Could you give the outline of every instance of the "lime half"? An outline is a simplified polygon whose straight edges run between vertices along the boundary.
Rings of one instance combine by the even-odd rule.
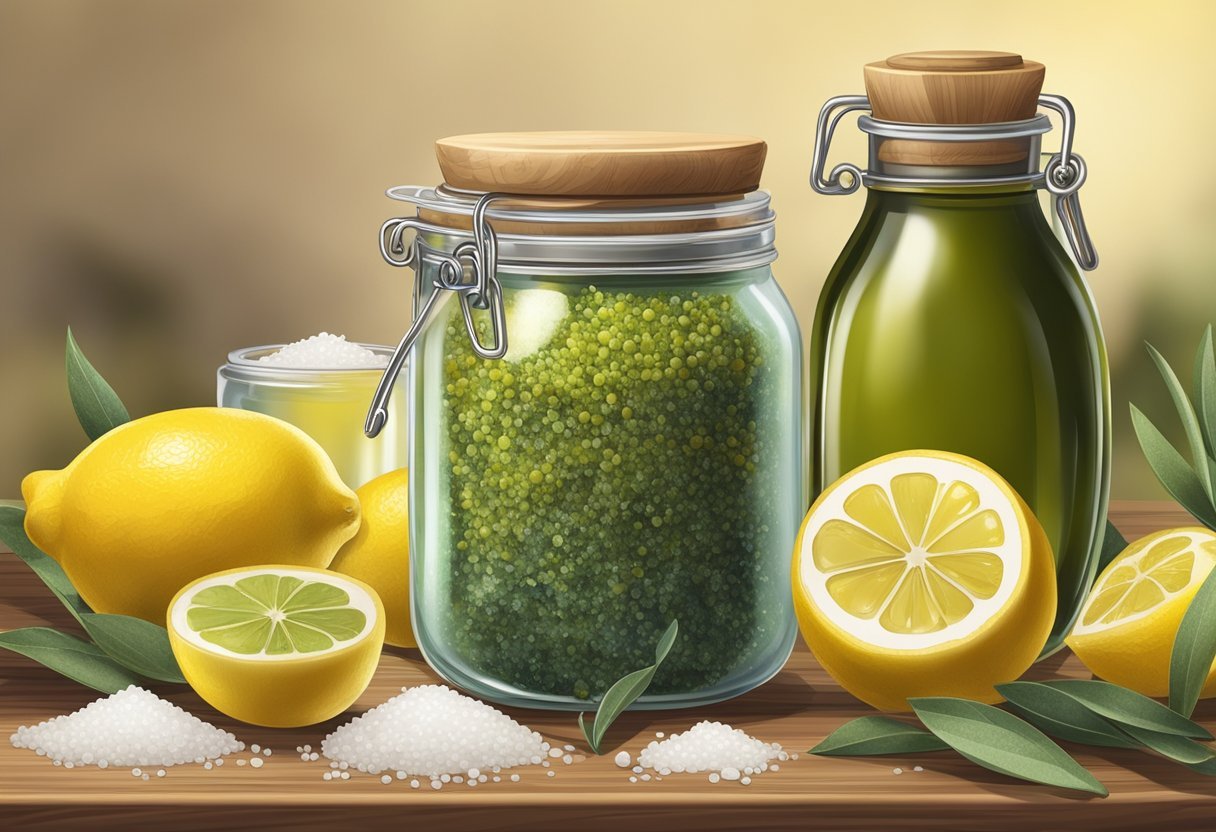
[[[324,721],[348,709],[366,688],[375,672],[384,638],[385,618],[382,604],[374,589],[361,581],[319,568],[273,564],[212,574],[183,587],[168,607],[169,642],[187,680],[200,696],[219,711],[246,722],[273,727],[296,727]]]

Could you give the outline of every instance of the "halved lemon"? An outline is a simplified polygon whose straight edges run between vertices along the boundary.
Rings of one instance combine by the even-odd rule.
[[[325,721],[347,709],[367,687],[376,668],[384,639],[385,615],[379,596],[366,583],[322,569],[283,565],[269,565],[214,573],[191,583],[179,591],[170,604],[167,624],[171,646],[187,681],[204,700],[224,714],[248,723],[272,727],[296,727]]]
[[[853,470],[828,488],[809,510],[794,548],[793,579],[795,606],[803,636],[821,664],[850,694],[882,710],[906,710],[909,696],[958,696],[991,703],[1001,699],[992,686],[1017,679],[1034,661],[1048,638],[1057,606],[1052,550],[1036,518],[1018,495],[996,472],[974,459],[946,452],[920,450],[890,454]]]
[[[1169,666],[1173,644],[1182,618],[1196,592],[1216,564],[1216,534],[1203,527],[1183,527],[1151,534],[1130,544],[1102,571],[1081,611],[1076,625],[1066,642],[1086,666],[1099,677],[1152,697],[1169,695]],[[1216,667],[1206,682],[1201,697],[1216,695]]]

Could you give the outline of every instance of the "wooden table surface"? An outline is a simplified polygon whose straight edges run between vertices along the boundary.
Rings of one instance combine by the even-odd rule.
[[[261,769],[235,766],[236,756],[210,772],[197,765],[170,767],[166,777],[143,782],[126,769],[64,768],[0,741],[0,829],[282,829],[369,830],[560,829],[895,829],[1118,829],[1166,824],[1172,829],[1216,827],[1216,781],[1142,752],[1068,747],[1111,791],[1103,800],[1016,781],[980,769],[948,752],[904,758],[832,759],[804,753],[837,726],[869,710],[834,685],[801,643],[784,669],[764,687],[729,702],[701,709],[624,714],[609,735],[610,754],[556,767],[554,778],[538,767],[523,768],[521,781],[465,786],[412,790],[406,781],[383,785],[377,777],[355,774],[349,781],[323,782],[327,762],[303,763],[293,749],[308,742],[317,751],[324,736],[354,715],[393,696],[402,687],[438,681],[416,651],[387,649],[371,686],[348,714],[328,723],[300,730],[271,730],[243,725],[221,716],[181,687],[162,686],[154,690],[197,716],[275,751]],[[672,775],[659,782],[628,783],[629,772],[615,766],[611,755],[622,748],[634,755],[659,732],[676,733],[703,719],[721,720],[800,755],[750,783],[709,783],[704,775]],[[0,651],[0,734],[78,709],[99,695],[13,654]],[[0,630],[32,625],[71,626],[50,595],[14,556],[0,554]],[[1160,528],[1188,523],[1187,516],[1169,503],[1115,503],[1111,517],[1129,539]],[[507,709],[513,717],[543,734],[552,743],[582,745],[573,714]],[[1035,678],[1088,675],[1072,656],[1054,656],[1035,668]],[[1216,721],[1216,700],[1201,703],[1196,718],[1210,726]]]

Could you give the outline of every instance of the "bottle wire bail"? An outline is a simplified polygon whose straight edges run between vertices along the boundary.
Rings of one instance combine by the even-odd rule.
[[[856,192],[862,184],[883,184],[912,187],[983,187],[1001,184],[1025,184],[1046,188],[1052,196],[1053,210],[1060,222],[1077,265],[1086,272],[1096,268],[1099,260],[1080,207],[1079,190],[1086,180],[1087,170],[1083,157],[1073,150],[1076,116],[1071,103],[1063,96],[1043,94],[1037,98],[1040,106],[1053,111],[1061,117],[1061,149],[1051,156],[1041,172],[1034,169],[1024,175],[968,178],[926,177],[913,178],[868,170],[847,162],[838,164],[825,174],[832,139],[841,119],[850,112],[872,110],[866,95],[847,95],[830,98],[821,109],[817,122],[809,183],[816,192],[826,195],[847,195]],[[883,121],[864,114],[859,120],[859,128],[871,135],[908,138],[921,141],[968,142],[1037,136],[1051,129],[1050,121],[1043,114],[1021,122],[956,125],[925,125]]]

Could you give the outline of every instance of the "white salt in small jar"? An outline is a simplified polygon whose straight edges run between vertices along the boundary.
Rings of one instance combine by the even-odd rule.
[[[405,420],[400,420],[373,440],[366,439],[362,429],[366,406],[394,349],[386,346],[348,342],[342,337],[323,333],[290,345],[266,345],[235,350],[229,354],[227,363],[218,369],[217,404],[263,413],[286,421],[309,433],[327,452],[341,477],[353,489],[373,478],[406,465],[407,437]],[[404,412],[404,384],[394,394],[395,406]]]

